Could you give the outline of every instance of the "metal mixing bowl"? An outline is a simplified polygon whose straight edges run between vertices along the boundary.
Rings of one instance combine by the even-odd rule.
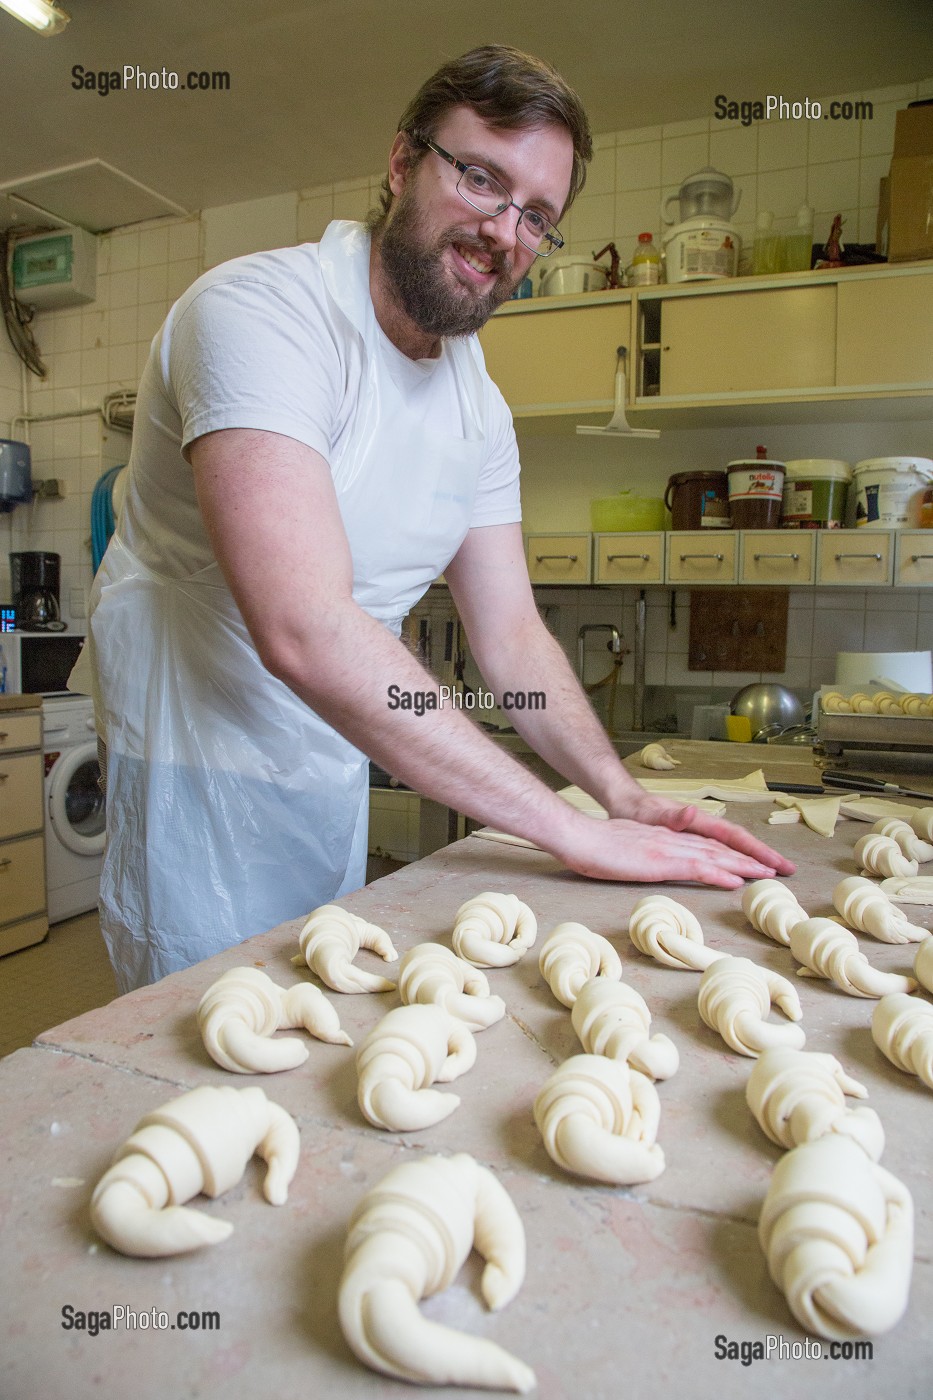
[[[772,734],[802,723],[804,718],[804,707],[794,694],[784,686],[774,683],[754,683],[744,687],[731,699],[732,714],[746,716],[750,722],[753,740],[766,731]]]

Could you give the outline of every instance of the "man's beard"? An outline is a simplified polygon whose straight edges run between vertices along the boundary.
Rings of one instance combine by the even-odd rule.
[[[499,306],[511,296],[517,284],[502,251],[493,252],[477,237],[451,230],[430,244],[426,240],[414,192],[406,189],[399,197],[380,238],[379,254],[393,294],[406,314],[423,333],[440,337],[467,336],[479,330]],[[490,259],[497,274],[496,281],[484,294],[477,293],[464,284],[451,285],[451,275],[444,265],[442,255],[444,247],[456,245]]]

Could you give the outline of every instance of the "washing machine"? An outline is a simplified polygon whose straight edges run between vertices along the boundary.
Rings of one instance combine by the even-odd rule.
[[[48,922],[54,923],[96,908],[105,839],[105,800],[99,783],[100,773],[91,697],[75,695],[58,695],[43,700],[43,742],[45,773],[45,819]]]

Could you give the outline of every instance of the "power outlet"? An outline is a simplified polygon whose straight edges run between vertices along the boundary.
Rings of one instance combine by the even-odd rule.
[[[87,609],[86,596],[84,588],[79,586],[72,586],[69,591],[69,613],[72,619],[81,619],[85,618]]]

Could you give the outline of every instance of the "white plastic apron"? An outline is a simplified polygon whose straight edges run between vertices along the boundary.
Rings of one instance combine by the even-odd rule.
[[[264,669],[216,562],[190,577],[165,577],[144,566],[123,543],[117,531],[95,580],[91,629],[96,675],[97,724],[108,746],[107,843],[101,885],[101,925],[122,991],[154,981],[360,886],[365,880],[368,804],[368,759]],[[354,567],[353,598],[398,635],[405,614],[452,558],[468,529],[485,447],[484,385],[479,352],[469,341],[451,342],[466,437],[450,437],[427,430],[411,416],[386,367],[368,289],[369,240],[359,225],[331,224],[320,248],[327,291],[363,339],[364,367],[358,414],[331,466]]]

